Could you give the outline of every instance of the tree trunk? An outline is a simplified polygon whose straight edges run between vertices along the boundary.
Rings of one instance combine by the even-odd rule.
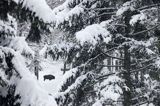
[[[126,85],[129,89],[124,88],[123,90],[124,98],[123,106],[130,106],[131,104],[131,84],[130,69],[130,54],[128,50],[130,48],[127,46],[125,46],[124,51],[124,60],[125,58],[124,63],[124,67],[125,73],[123,75],[124,80],[125,78],[125,83]]]
[[[158,22],[160,22],[160,6],[158,6]]]
[[[125,45],[124,48],[124,71],[125,71],[123,75],[123,80],[124,78],[126,86],[130,89],[128,89],[124,88],[123,91],[124,97],[123,106],[131,106],[132,103],[131,102],[132,97],[131,94],[132,89],[131,84],[132,86],[131,80],[130,69],[131,65],[131,61],[129,49],[129,45]],[[132,15],[132,12],[130,11],[127,12],[129,13],[125,16],[124,20],[125,24],[127,27],[125,29],[125,37],[129,37],[130,29],[131,27],[129,23]]]

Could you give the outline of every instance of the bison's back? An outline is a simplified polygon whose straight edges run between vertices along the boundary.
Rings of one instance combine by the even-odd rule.
[[[55,76],[53,75],[48,74],[50,75],[45,75],[43,76],[44,78],[44,82],[46,79],[50,80],[55,79]]]

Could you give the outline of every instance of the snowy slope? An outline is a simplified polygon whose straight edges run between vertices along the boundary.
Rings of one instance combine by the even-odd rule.
[[[42,87],[43,88],[51,94],[51,95],[55,96],[57,94],[59,89],[58,88],[59,82],[60,84],[62,80],[61,80],[63,76],[63,71],[62,73],[61,69],[63,66],[63,61],[59,60],[60,61],[55,61],[55,62],[48,60],[44,60],[44,58],[41,62],[42,71],[39,73],[39,82]],[[55,79],[51,80],[46,80],[44,81],[43,77],[44,75],[48,75],[49,74],[54,75],[55,77]]]

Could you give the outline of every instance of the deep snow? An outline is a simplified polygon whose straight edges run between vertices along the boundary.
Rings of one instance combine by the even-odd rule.
[[[41,62],[42,71],[39,72],[39,82],[42,87],[43,88],[50,94],[53,96],[55,96],[58,92],[59,88],[58,90],[59,87],[57,86],[62,82],[63,72],[62,73],[61,69],[63,66],[63,60],[56,61],[52,61],[48,59],[42,59]],[[51,80],[46,80],[44,81],[43,77],[44,75],[48,75],[49,74],[54,75],[55,77],[55,79]]]

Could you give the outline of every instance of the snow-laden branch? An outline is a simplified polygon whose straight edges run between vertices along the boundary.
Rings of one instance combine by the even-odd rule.
[[[88,26],[84,29],[83,29],[80,31],[76,33],[76,37],[79,42],[80,40],[80,44],[83,45],[84,45],[84,43],[88,42],[94,45],[96,45],[99,41],[103,40],[103,42],[108,43],[110,40],[111,42],[111,35],[109,31],[104,28],[99,24],[95,24]]]
[[[34,13],[37,18],[38,16],[40,20],[43,20],[43,22],[48,23],[54,22],[53,21],[54,17],[55,17],[52,10],[48,5],[45,0],[12,0],[18,4],[22,4],[22,7],[27,9],[32,12],[33,15]]]

